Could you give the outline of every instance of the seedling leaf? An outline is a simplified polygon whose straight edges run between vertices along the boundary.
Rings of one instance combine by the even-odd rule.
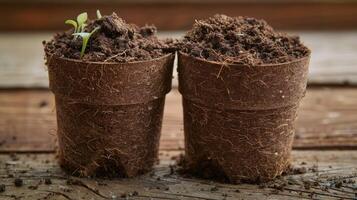
[[[74,33],[73,35],[82,37],[82,47],[80,55],[81,59],[82,58],[85,52],[86,47],[89,40],[89,39],[93,33],[99,29],[101,27],[97,27],[94,29],[89,33],[88,32]]]
[[[77,17],[77,21],[79,26],[80,26],[86,22],[88,18],[87,12],[86,12],[79,14]]]
[[[77,16],[78,30],[77,32],[82,32],[84,31],[84,27],[86,26],[85,22],[87,21],[88,17],[87,13],[85,12],[83,13],[82,13]]]
[[[101,16],[100,10],[98,10],[96,11],[97,19],[101,19],[102,18],[102,14]]]
[[[74,27],[74,32],[76,33],[77,32],[77,28],[78,26],[76,21],[72,20],[67,20],[66,19],[65,24],[73,25]]]

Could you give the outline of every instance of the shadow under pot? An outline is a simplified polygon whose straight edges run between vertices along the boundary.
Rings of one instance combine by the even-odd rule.
[[[59,146],[59,160],[61,167],[71,174],[82,176],[108,176],[131,177],[150,171],[157,160],[160,135],[161,130],[165,96],[171,89],[172,72],[174,55],[170,54],[163,57],[147,61],[124,63],[114,63],[86,62],[47,55],[47,61],[50,89],[55,94],[57,118],[57,131]]]
[[[209,178],[222,178],[233,183],[246,182],[255,183],[269,181],[282,174],[290,166],[290,155],[295,129],[295,122],[300,101],[304,97],[306,90],[309,56],[286,63],[254,66],[246,66],[234,64],[225,64],[199,59],[180,52],[178,56],[179,90],[182,95],[184,116],[185,150],[184,168],[192,174]]]

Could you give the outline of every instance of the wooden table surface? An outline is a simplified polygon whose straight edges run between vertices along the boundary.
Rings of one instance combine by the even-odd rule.
[[[357,87],[352,85],[357,83],[356,52],[356,32],[325,32],[323,33],[302,33],[306,40],[313,48],[313,57],[310,70],[310,85],[301,106],[293,149],[293,166],[302,169],[306,168],[306,173],[285,176],[267,185],[252,185],[246,184],[234,185],[215,182],[189,177],[184,177],[172,172],[172,166],[178,156],[182,154],[184,146],[181,99],[176,87],[168,94],[166,101],[160,149],[160,162],[153,172],[134,179],[118,179],[108,180],[70,177],[59,168],[56,159],[56,121],[53,95],[48,91],[46,72],[43,66],[40,40],[44,38],[44,34],[32,34],[26,37],[20,34],[2,34],[0,38],[0,185],[0,199],[69,199],[73,200],[84,199],[221,199],[357,199]],[[22,187],[16,187],[14,183],[17,178],[23,180]],[[344,86],[348,82],[353,86]],[[22,45],[14,45],[17,41]],[[178,32],[175,37],[183,34]],[[1,191],[4,185],[6,191]]]
[[[77,178],[67,176],[58,166],[55,157],[55,136],[56,126],[53,96],[47,89],[12,89],[0,90],[0,184],[6,184],[6,191],[0,194],[0,199],[118,199],[122,198],[137,199],[202,199],[297,199],[303,198],[324,199],[357,199],[357,189],[357,122],[357,88],[351,87],[319,87],[309,88],[301,107],[298,121],[293,154],[293,161],[294,167],[304,167],[309,170],[305,174],[285,176],[276,183],[265,186],[243,184],[239,185],[232,185],[185,177],[171,173],[170,166],[175,163],[174,158],[183,153],[183,130],[181,100],[179,92],[174,88],[167,96],[160,149],[160,164],[156,166],[154,172],[134,179],[116,179],[112,180]],[[23,187],[14,187],[14,178],[21,178],[24,182]],[[52,184],[48,185],[44,183],[44,179],[51,179]]]

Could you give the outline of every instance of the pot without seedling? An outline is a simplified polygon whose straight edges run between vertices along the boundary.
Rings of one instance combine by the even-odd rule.
[[[224,179],[236,184],[242,181],[255,183],[270,180],[282,174],[290,165],[290,154],[294,137],[295,125],[299,104],[305,93],[307,80],[309,57],[309,49],[302,48],[303,54],[298,58],[292,57],[284,62],[262,63],[256,62],[268,62],[257,58],[244,56],[242,51],[236,59],[237,63],[227,63],[228,57],[224,58],[220,61],[215,61],[217,55],[220,50],[225,51],[220,48],[207,53],[207,47],[198,46],[204,44],[205,40],[198,36],[202,30],[214,30],[225,29],[224,25],[238,24],[236,29],[228,28],[236,32],[242,27],[243,35],[259,25],[267,25],[263,21],[253,21],[253,26],[242,26],[253,19],[235,18],[229,18],[225,16],[216,16],[206,21],[200,21],[194,26],[194,30],[188,33],[189,37],[184,40],[178,56],[179,90],[182,95],[184,115],[185,149],[184,169],[188,172],[202,177]],[[245,42],[254,41],[250,38],[243,40],[241,35],[236,35],[238,43],[244,47]],[[221,38],[220,43],[223,47],[225,43],[234,43],[232,38],[228,41]],[[218,38],[220,33],[213,33]],[[205,33],[210,37],[210,33]]]
[[[128,25],[114,14],[110,16],[105,16],[88,24],[89,31],[99,27],[89,40],[86,49],[81,48],[82,41],[80,37],[69,39],[68,33],[61,34],[51,42],[45,44],[45,48],[50,87],[55,96],[57,117],[57,131],[59,146],[59,161],[61,166],[70,173],[82,176],[112,176],[133,177],[151,170],[157,159],[165,96],[171,89],[172,70],[174,55],[163,51],[162,43],[154,35],[137,35],[148,28],[140,29]],[[113,41],[131,42],[135,45],[145,43],[149,49],[151,44],[161,49],[152,49],[152,53],[140,46],[133,48],[127,48],[124,44]],[[125,47],[127,55],[121,54],[113,51],[121,51]],[[107,55],[103,56],[103,49],[108,50]],[[135,44],[135,40],[141,40]],[[73,45],[77,49],[72,49]],[[150,30],[154,30],[151,26]]]

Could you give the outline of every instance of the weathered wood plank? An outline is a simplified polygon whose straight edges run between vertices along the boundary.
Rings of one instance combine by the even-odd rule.
[[[311,170],[304,174],[286,176],[271,183],[263,186],[245,184],[235,185],[226,184],[199,179],[184,177],[171,171],[169,165],[175,163],[170,158],[181,153],[180,151],[161,151],[161,164],[155,167],[154,172],[134,179],[91,179],[70,177],[60,170],[53,154],[38,154],[0,155],[0,183],[5,185],[5,191],[0,194],[0,199],[81,199],[168,199],[172,200],[201,199],[215,200],[222,199],[335,199],[355,199],[357,174],[357,151],[293,151],[293,166],[298,167],[304,167]],[[15,177],[23,180],[23,186],[19,187],[14,186]],[[48,183],[50,179],[52,184],[45,184],[46,178]]]
[[[320,148],[334,148],[338,147],[343,148],[356,148],[357,140],[357,88],[333,88],[313,87],[308,90],[306,97],[302,103],[299,118],[297,124],[297,132],[294,145],[294,148]]]
[[[4,88],[15,87],[48,87],[48,78],[46,68],[44,64],[44,54],[43,50],[42,41],[50,38],[50,34],[35,34],[5,33],[7,34],[2,33],[0,36],[0,67],[1,71],[0,76],[0,87]]]
[[[301,35],[301,39],[312,51],[309,72],[309,84],[357,84],[357,70],[356,66],[357,62],[357,47],[357,34],[352,32],[300,32],[302,33],[295,32],[291,34]]]
[[[46,151],[53,150],[55,142],[56,126],[55,110],[54,101],[49,91],[45,90],[27,91],[17,91],[10,90],[8,91],[1,91],[0,96],[0,138],[0,149],[3,149],[19,151]]]
[[[309,88],[300,110],[300,115],[298,120],[296,136],[294,144],[294,148],[301,149],[357,149],[357,88],[319,88]],[[30,151],[49,152],[53,151],[55,146],[55,134],[56,130],[55,109],[52,95],[46,90],[1,90],[0,95],[0,152],[7,152],[11,151],[26,152]],[[182,113],[181,98],[177,90],[173,88],[173,91],[167,96],[162,133],[161,149],[166,150],[175,150],[184,148]]]
[[[161,30],[180,30],[189,28],[195,18],[203,18],[218,13],[224,13],[230,15],[237,15],[250,16],[267,19],[273,25],[278,28],[289,29],[327,29],[332,30],[339,29],[354,29],[357,25],[357,4],[353,1],[278,1],[231,1],[220,1],[216,0],[204,1],[193,0],[165,1],[92,1],[88,2],[58,1],[21,1],[21,3],[6,0],[0,1],[0,19],[7,19],[0,24],[0,30],[50,30],[61,29],[64,27],[63,20],[75,16],[80,12],[86,11],[90,13],[95,13],[96,9],[101,9],[103,13],[110,13],[116,10],[129,21],[136,24],[143,25],[147,23],[152,24],[156,24]]]
[[[357,47],[357,31],[351,31],[349,32],[295,32],[291,33],[301,35],[302,41],[313,50],[310,67],[309,80],[309,84],[343,84],[348,83],[353,84],[357,84],[357,70],[356,66],[357,62]],[[48,81],[46,68],[44,64],[43,48],[41,42],[50,38],[52,34],[46,33],[0,33],[0,69],[3,71],[0,74],[0,88],[31,88],[35,87],[44,88],[48,88]],[[180,38],[185,32],[164,32],[158,35],[164,37]],[[173,85],[177,86],[177,73],[174,69],[174,80]]]

